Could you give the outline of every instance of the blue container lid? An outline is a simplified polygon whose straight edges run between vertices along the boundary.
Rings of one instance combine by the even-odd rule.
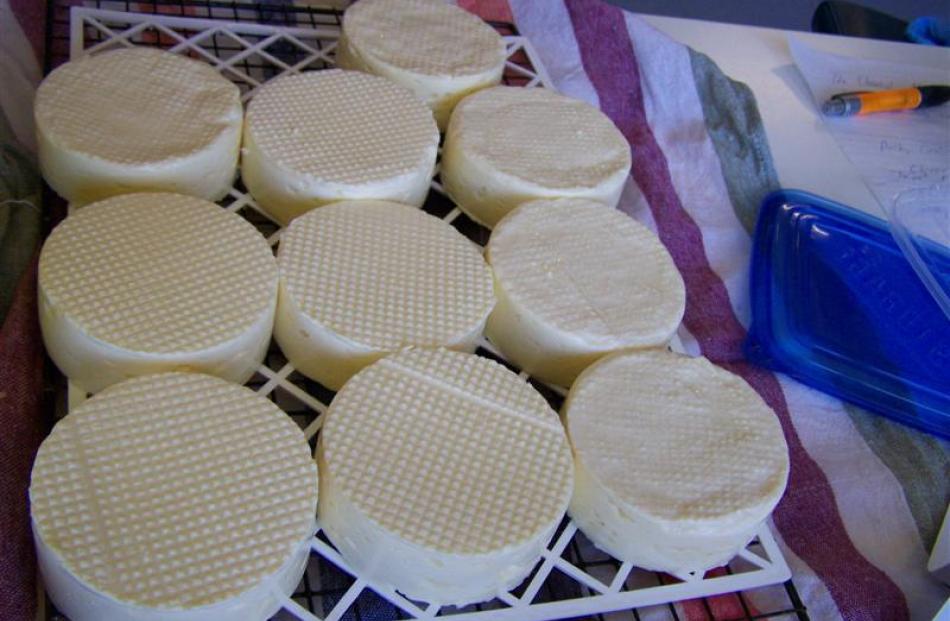
[[[749,361],[777,370],[815,388],[907,424],[950,438],[950,321],[915,272],[890,233],[887,222],[820,197],[801,191],[778,191],[766,197],[761,208],[753,242],[750,285],[752,322],[744,348]],[[950,274],[950,249],[925,239],[918,239],[943,287]]]

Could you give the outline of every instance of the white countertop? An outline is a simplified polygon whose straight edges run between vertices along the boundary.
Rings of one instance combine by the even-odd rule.
[[[824,51],[845,55],[944,68],[950,67],[950,49],[894,42],[835,36],[677,18],[642,15],[647,22],[676,40],[710,56],[729,77],[746,83],[754,92],[768,137],[780,182],[785,188],[806,190],[883,217],[882,213],[870,191],[822,123],[805,82],[799,73],[789,53],[787,37],[791,34]]]

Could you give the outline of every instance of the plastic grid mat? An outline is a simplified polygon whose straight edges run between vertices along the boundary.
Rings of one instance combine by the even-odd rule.
[[[675,576],[633,568],[598,551],[566,518],[532,573],[521,586],[486,603],[461,608],[432,606],[409,600],[391,589],[375,588],[350,570],[321,532],[313,540],[310,562],[301,583],[274,619],[374,620],[450,617],[462,619],[554,619],[583,616],[611,621],[650,619],[807,619],[806,611],[790,578],[789,570],[767,526],[728,566],[699,575]],[[341,17],[340,10],[299,7],[286,3],[264,4],[161,0],[152,2],[58,0],[49,6],[47,29],[47,69],[83,53],[96,53],[120,46],[145,45],[160,47],[206,60],[240,86],[246,100],[262,82],[287,72],[330,68]],[[313,447],[332,392],[296,372],[275,346],[248,385],[271,399],[299,423]],[[553,87],[530,44],[510,23],[491,23],[506,38],[509,55],[504,82],[511,85]],[[468,219],[443,195],[437,176],[424,209],[450,222],[476,243],[485,244],[489,232]],[[275,247],[279,242],[280,228],[260,213],[239,181],[221,205],[253,222]],[[564,395],[544,385],[534,384],[557,410]],[[74,406],[87,396],[70,387],[67,404]],[[477,353],[502,360],[487,341]],[[45,617],[63,619],[50,604]]]

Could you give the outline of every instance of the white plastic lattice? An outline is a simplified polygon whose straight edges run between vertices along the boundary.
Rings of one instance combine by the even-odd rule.
[[[281,596],[283,607],[276,618],[327,621],[352,617],[360,601],[377,612],[388,605],[393,617],[423,619],[450,616],[454,619],[545,620],[616,611],[626,611],[608,619],[627,619],[677,615],[673,606],[651,610],[647,607],[777,584],[790,579],[789,569],[767,525],[762,527],[756,538],[724,570],[665,577],[610,558],[595,549],[570,521],[564,520],[532,575],[514,591],[498,593],[496,599],[486,604],[458,609],[415,602],[390,589],[377,587],[355,574],[320,533],[313,539],[311,561],[302,586],[292,597]],[[174,52],[205,60],[241,87],[245,102],[263,82],[282,74],[333,67],[333,55],[339,31],[338,26],[291,27],[74,7],[71,11],[70,54],[73,58],[122,46],[157,45]],[[301,376],[274,348],[249,384],[263,395],[271,397],[301,425],[311,441],[320,429],[331,393]],[[554,88],[529,41],[519,36],[505,36],[509,57],[506,69],[506,83]],[[244,215],[264,232],[273,246],[279,242],[280,229],[262,214],[251,196],[236,184],[221,206]],[[442,197],[436,207],[425,207],[450,222],[472,227],[456,208],[446,207]],[[88,396],[70,384],[67,407],[77,406]],[[501,358],[491,345],[485,340],[482,352]],[[442,187],[434,180],[432,196],[442,196]],[[742,600],[746,616],[751,615]]]

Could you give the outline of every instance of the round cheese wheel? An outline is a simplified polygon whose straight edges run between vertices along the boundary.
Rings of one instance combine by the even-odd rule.
[[[501,81],[507,55],[504,40],[495,30],[475,15],[440,0],[362,0],[345,11],[336,59],[339,67],[367,72],[387,78],[410,89],[431,108],[440,129],[445,129],[452,110],[458,101],[471,92],[497,84]]]
[[[562,518],[571,493],[572,477],[570,450],[559,419],[541,395],[501,364],[475,355],[449,351],[415,349],[385,357],[354,376],[336,396],[330,406],[317,449],[321,475],[319,516],[322,528],[348,564],[372,583],[394,587],[410,598],[445,605],[459,605],[486,600],[519,584],[531,571]]]
[[[568,197],[589,198],[615,207],[631,166],[630,148],[624,137],[607,116],[592,106],[545,89],[500,86],[480,91],[466,98],[456,106],[447,129],[441,164],[441,179],[447,193],[469,217],[490,229],[517,205],[535,198]]]
[[[601,356],[622,349],[665,346],[677,329],[685,310],[685,285],[670,256],[653,232],[618,210],[586,199],[544,199],[522,204],[501,221],[492,232],[486,254],[494,274],[497,303],[487,322],[486,334],[509,360],[542,381],[568,387],[582,370]]]
[[[595,545],[616,558],[647,569],[681,574],[721,566],[738,553],[751,539],[779,501],[785,489],[789,471],[788,451],[779,420],[746,381],[701,358],[691,358],[660,349],[612,355],[592,365],[576,381],[562,410],[575,458],[575,487],[568,514]]]
[[[384,355],[409,346],[445,347],[473,352],[494,302],[491,273],[478,248],[447,223],[414,207],[382,201],[349,201],[326,206],[295,219],[284,232],[279,249],[280,291],[274,337],[287,357],[300,372],[336,391],[355,372]]]
[[[421,206],[426,198],[434,171],[439,141],[439,133],[430,110],[408,90],[385,79],[355,71],[326,70],[281,77],[262,86],[248,105],[241,169],[244,182],[253,197],[270,216],[282,225],[313,208],[330,202],[352,199],[383,199]]]
[[[39,315],[44,341],[51,358],[65,375],[87,392],[95,392],[129,377],[171,370],[203,371],[241,384],[251,377],[265,355],[270,339],[276,307],[278,278],[276,262],[264,237],[243,218],[207,201],[177,194],[141,193],[115,197],[82,207],[57,226],[44,244],[39,261]]]
[[[126,48],[83,57],[60,66],[44,79],[37,90],[34,109],[39,159],[43,176],[55,191],[69,201],[82,204],[125,193],[140,191],[163,191],[181,193],[215,201],[225,196],[232,186],[236,172],[243,120],[239,89],[207,63],[151,48]]]
[[[309,544],[316,529],[317,469],[301,429],[271,402],[248,389],[210,376],[194,373],[167,373],[131,379],[106,389],[70,412],[42,443],[34,463],[30,487],[32,525],[40,567],[49,597],[71,621],[202,621],[216,619],[266,620],[280,608],[279,593],[290,594],[299,582],[309,556]]]

